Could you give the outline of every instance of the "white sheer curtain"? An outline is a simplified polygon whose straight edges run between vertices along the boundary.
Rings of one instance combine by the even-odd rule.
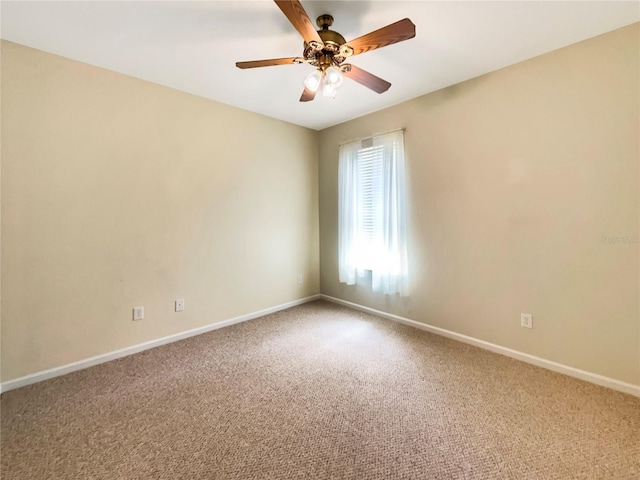
[[[360,141],[341,145],[339,153],[339,280],[349,285],[362,282],[370,273],[372,289],[387,294],[399,293],[404,296],[408,295],[408,267],[407,262],[405,176],[403,131],[397,131]]]

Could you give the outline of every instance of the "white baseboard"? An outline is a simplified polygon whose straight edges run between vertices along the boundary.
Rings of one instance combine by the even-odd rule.
[[[487,350],[531,364],[621,392],[640,397],[640,385],[631,384],[555,362],[468,336],[392,314],[322,294],[318,296],[328,301],[355,309],[410,326]]]
[[[15,389],[100,364],[146,350],[194,336],[235,324],[247,321],[295,306],[319,299],[321,295],[317,294],[279,305],[212,324],[168,336],[155,340],[135,345],[61,366],[49,369],[4,382],[0,384],[0,393]]]
[[[179,333],[158,339],[89,358],[8,381],[0,384],[0,393],[8,391],[100,364],[146,350],[228,326],[247,321],[279,311],[316,300],[320,298],[361,311],[465,343],[563,374],[618,391],[640,397],[640,386],[624,382],[524,353],[451,331],[371,308],[322,294],[318,294],[297,300],[233,318],[220,322]]]

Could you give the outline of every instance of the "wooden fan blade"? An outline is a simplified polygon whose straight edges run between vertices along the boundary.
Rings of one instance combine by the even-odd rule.
[[[305,88],[300,98],[300,102],[306,102],[314,100],[316,93],[316,92],[305,87]]]
[[[357,55],[372,50],[400,42],[415,37],[415,25],[407,18],[404,19],[364,35],[347,43],[354,51],[352,55]]]
[[[285,65],[297,63],[301,63],[305,60],[298,57],[291,57],[287,58],[271,59],[252,61],[236,62],[236,66],[239,68],[244,69],[260,67],[281,65]]]
[[[274,0],[277,5],[294,27],[300,34],[307,43],[316,42],[320,45],[324,44],[304,9],[298,0]]]
[[[388,90],[391,85],[392,84],[368,72],[353,65],[345,64],[345,68],[341,70],[343,75],[359,83],[380,94]]]

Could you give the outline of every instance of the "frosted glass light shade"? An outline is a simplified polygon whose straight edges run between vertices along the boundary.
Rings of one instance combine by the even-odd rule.
[[[325,75],[329,82],[336,88],[342,84],[343,80],[343,76],[338,68],[333,65],[326,70]]]
[[[323,81],[322,90],[323,96],[334,97],[336,93],[336,87],[330,82],[326,76],[325,76]]]
[[[316,92],[322,81],[322,74],[319,70],[315,70],[315,71],[308,75],[303,82],[305,87],[311,91]]]

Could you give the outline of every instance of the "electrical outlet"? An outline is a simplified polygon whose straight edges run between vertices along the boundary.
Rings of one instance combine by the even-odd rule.
[[[144,308],[143,306],[133,307],[133,319],[134,321],[143,319],[144,317]]]
[[[178,312],[184,311],[184,299],[176,299],[175,302],[175,311]]]
[[[532,316],[531,314],[521,313],[521,327],[530,328],[534,327],[533,326],[532,321]]]
[[[303,284],[303,278],[302,274],[298,274],[297,277],[297,284],[299,284],[299,285]]]

